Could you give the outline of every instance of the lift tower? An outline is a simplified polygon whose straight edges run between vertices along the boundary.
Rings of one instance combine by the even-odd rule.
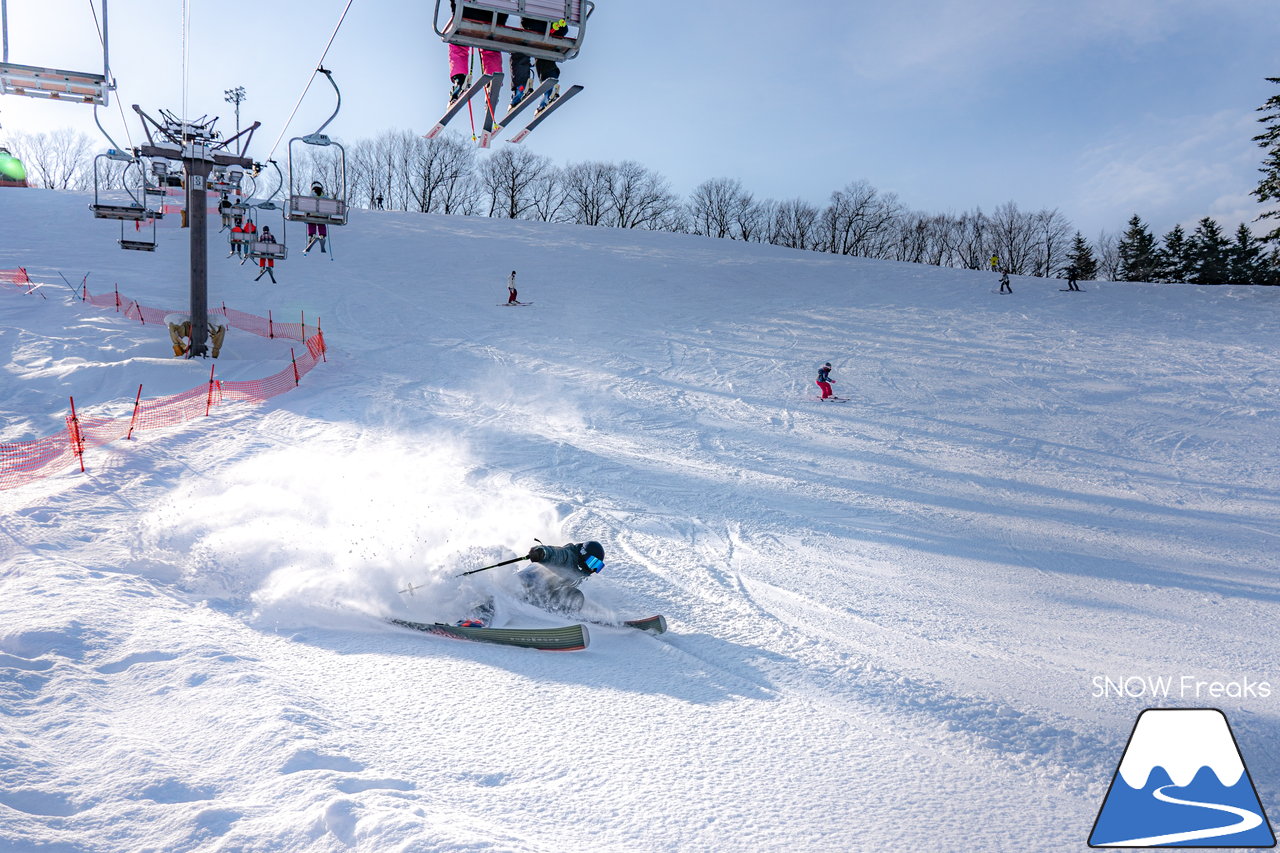
[[[190,311],[192,327],[190,336],[192,357],[206,355],[208,330],[208,271],[207,184],[214,167],[225,168],[235,166],[248,171],[254,168],[253,159],[230,153],[229,145],[245,136],[240,150],[247,148],[253,133],[261,124],[256,122],[244,131],[224,141],[213,127],[217,119],[184,120],[166,111],[161,111],[163,122],[156,122],[137,105],[132,106],[142,119],[148,142],[137,149],[140,156],[180,161],[183,165],[190,244]]]

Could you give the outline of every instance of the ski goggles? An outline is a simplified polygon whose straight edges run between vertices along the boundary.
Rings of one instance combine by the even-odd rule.
[[[585,565],[594,572],[598,573],[604,568],[604,562],[596,556],[587,556],[584,560]]]

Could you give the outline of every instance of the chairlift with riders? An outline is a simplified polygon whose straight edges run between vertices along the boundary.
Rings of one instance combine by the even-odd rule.
[[[347,224],[348,215],[345,148],[322,132],[338,114],[341,108],[341,93],[329,70],[319,66],[317,72],[322,73],[334,88],[337,102],[334,112],[314,133],[291,139],[288,146],[289,196],[285,217],[288,221],[307,223],[309,236],[314,232],[327,236],[327,226],[342,226]],[[339,154],[337,159],[339,186],[335,195],[324,195],[322,187],[318,193],[313,191],[319,182],[312,183],[313,193],[298,192],[301,177],[295,169],[295,143],[326,148],[336,148]]]
[[[445,43],[508,53],[514,52],[557,62],[573,59],[577,56],[585,37],[587,21],[594,9],[594,3],[589,0],[454,0],[450,17],[443,27],[439,23],[442,0],[436,0],[433,27]],[[513,24],[518,17],[519,27]]]

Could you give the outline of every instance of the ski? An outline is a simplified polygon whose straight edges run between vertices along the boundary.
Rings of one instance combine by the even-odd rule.
[[[589,635],[585,626],[578,624],[555,628],[528,628],[520,629],[510,628],[464,627],[439,623],[423,623],[398,619],[389,619],[390,623],[422,632],[455,639],[552,651],[573,651],[588,648]]]
[[[491,78],[486,90],[485,120],[484,118],[482,135],[492,133],[494,128],[496,105],[501,94],[501,88],[504,77],[503,73],[499,71],[490,76]]]
[[[423,138],[432,139],[441,132],[449,121],[468,104],[473,97],[490,82],[491,75],[484,75],[473,83],[456,99],[452,103],[437,123]]]
[[[537,112],[533,120],[511,138],[508,142],[518,144],[554,111],[579,92],[583,90],[583,86],[575,84],[561,96]]]
[[[491,129],[486,129],[480,140],[479,147],[484,148],[489,148],[492,141],[505,126],[509,125],[514,118],[546,93],[557,81],[553,78],[542,81],[532,93],[528,94],[515,106],[509,109],[500,122],[494,124]]]
[[[646,618],[631,620],[627,620],[621,623],[623,626],[632,628],[656,635],[661,634],[666,632],[667,626],[665,618],[661,615],[657,615]]]
[[[850,398],[837,397],[833,396],[828,398],[812,397],[810,399],[821,402],[848,402]]]
[[[657,615],[641,619],[612,621],[585,618],[579,614],[575,614],[575,617],[589,624],[612,628],[630,628],[654,635],[666,633],[667,627],[665,618],[661,615]]]
[[[513,303],[509,302],[505,303],[498,303],[499,307],[516,307],[532,305],[533,303],[532,301],[526,302],[518,302]]]

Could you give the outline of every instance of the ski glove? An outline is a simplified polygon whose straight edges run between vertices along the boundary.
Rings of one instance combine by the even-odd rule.
[[[546,558],[546,553],[543,547],[539,546],[534,546],[530,551],[526,558],[533,562],[541,562]]]

